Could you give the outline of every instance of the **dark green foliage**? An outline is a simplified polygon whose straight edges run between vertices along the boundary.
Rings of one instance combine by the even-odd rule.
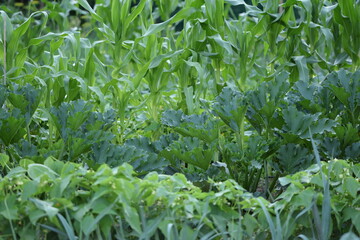
[[[221,118],[233,131],[240,131],[243,124],[244,118],[248,105],[246,101],[245,96],[240,92],[232,89],[228,87],[225,87],[216,99],[212,107],[215,114]]]
[[[20,109],[13,109],[10,114],[5,112],[4,117],[5,118],[0,121],[2,122],[0,132],[1,139],[3,143],[7,146],[12,143],[16,143],[17,142],[24,136],[26,132],[24,127],[25,127],[26,120],[22,114]]]
[[[279,161],[279,164],[281,168],[282,169],[288,173],[295,173],[299,171],[301,169],[307,168],[309,166],[313,163],[314,159],[313,155],[309,154],[308,150],[306,148],[302,148],[301,146],[293,144],[294,143],[288,143],[290,144],[283,145],[280,147],[277,153],[277,157]]]
[[[218,139],[219,126],[217,121],[207,114],[205,112],[200,115],[192,115],[188,116],[183,114],[181,110],[176,111],[172,110],[169,110],[164,112],[161,120],[164,125],[171,127],[177,132],[183,136],[199,138],[209,144],[213,142]]]
[[[215,150],[213,145],[208,145],[202,142],[198,138],[192,137],[185,137],[180,140],[174,142],[167,148],[161,152],[161,156],[163,156],[167,159],[175,166],[178,160],[188,163],[201,168],[207,170],[214,156]]]
[[[249,91],[247,95],[248,101],[250,106],[247,112],[247,118],[250,123],[260,134],[264,134],[264,130],[267,135],[270,129],[275,128],[281,128],[282,120],[280,117],[278,112],[280,104],[284,102],[284,98],[289,90],[289,83],[286,81],[288,77],[288,73],[282,71],[273,81],[265,82],[261,83],[259,87],[255,90]]]

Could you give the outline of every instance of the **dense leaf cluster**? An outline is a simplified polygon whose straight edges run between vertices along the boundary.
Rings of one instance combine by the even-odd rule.
[[[254,0],[121,0],[67,1],[31,1],[20,10],[9,1],[0,5],[0,167],[0,217],[0,238],[119,239],[287,239],[327,239],[331,238],[356,239],[359,229],[360,95],[360,6],[358,0],[300,0],[276,1]]]
[[[60,161],[49,158],[42,164],[37,164],[27,159],[22,159],[19,166],[13,169],[5,176],[1,178],[0,186],[3,190],[0,195],[0,219],[2,236],[12,236],[11,230],[15,231],[21,239],[57,238],[84,239],[109,238],[114,237],[122,239],[185,238],[195,239],[224,238],[241,239],[258,238],[265,239],[276,234],[283,239],[293,238],[301,234],[309,236],[313,234],[316,239],[322,227],[313,224],[313,215],[318,216],[324,191],[319,166],[315,165],[304,171],[280,179],[280,184],[287,188],[278,198],[276,202],[271,203],[264,199],[254,197],[234,181],[217,182],[211,181],[209,191],[203,191],[187,180],[183,174],[164,175],[152,171],[142,179],[136,178],[132,167],[127,164],[114,168],[102,165],[95,171],[84,168],[81,164]],[[357,192],[360,186],[357,180],[360,176],[360,165],[348,163],[340,159],[322,164],[322,170],[329,178],[331,193],[331,218],[325,220],[330,222],[334,237],[352,231],[360,231],[359,224],[360,214],[357,209],[360,201]],[[9,160],[8,155],[0,154],[1,165],[6,164]]]

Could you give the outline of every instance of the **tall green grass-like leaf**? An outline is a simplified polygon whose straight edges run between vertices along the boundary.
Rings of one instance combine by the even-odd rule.
[[[24,51],[19,55],[17,54],[20,49],[19,48],[20,39],[28,32],[31,22],[33,21],[35,17],[39,16],[39,15],[44,17],[42,24],[43,28],[46,24],[48,18],[48,14],[45,12],[34,12],[22,24],[12,31],[10,39],[8,39],[9,43],[6,50],[7,52],[7,56],[6,63],[9,70],[15,66],[21,68],[24,63],[24,55],[27,53]],[[20,74],[19,73],[18,71],[16,75]],[[19,65],[15,64],[18,63]],[[18,59],[21,58],[23,59]]]
[[[91,7],[87,1],[88,0],[78,0],[78,3],[88,11],[97,21],[102,22],[103,22],[102,16],[101,18]]]
[[[172,17],[169,19],[161,23],[151,25],[144,34],[143,37],[145,37],[152,34],[155,34],[163,30],[169,25],[173,24],[189,17],[196,12],[196,9],[192,8],[185,8],[181,10]]]
[[[283,239],[282,234],[282,230],[280,221],[278,213],[276,211],[276,222],[273,221],[271,216],[268,210],[262,201],[262,199],[257,199],[262,209],[266,219],[269,225],[269,227],[271,234],[272,240],[281,240]]]
[[[67,221],[62,215],[58,213],[57,216],[65,229],[67,235],[69,240],[74,240],[79,239],[75,236],[73,228]]]
[[[322,183],[324,188],[322,205],[321,218],[318,213],[316,203],[314,203],[314,210],[313,208],[314,219],[317,231],[317,236],[320,240],[324,240],[329,239],[331,232],[330,233],[331,211],[331,201],[329,181],[323,172],[320,159],[320,156],[314,141],[312,137],[312,133],[310,128],[309,127],[310,137],[311,141],[314,152],[315,158],[316,160],[321,173]]]
[[[7,42],[11,35],[13,30],[13,28],[8,16],[7,15],[4,11],[0,11],[1,15],[0,24],[0,40],[1,38],[0,44],[1,42],[0,49],[0,59],[2,60],[3,64],[3,83],[6,87],[7,81],[6,77],[7,71]]]
[[[339,0],[338,3],[338,7],[335,9],[334,16],[335,21],[341,26],[340,28],[342,33],[341,38],[343,45],[342,45],[346,52],[351,58],[353,63],[353,69],[357,69],[359,67],[360,57],[360,31],[358,27],[357,27],[360,23],[360,6],[358,1],[352,0],[347,1],[343,0]]]

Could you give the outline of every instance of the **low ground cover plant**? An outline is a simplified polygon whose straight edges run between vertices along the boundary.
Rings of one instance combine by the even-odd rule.
[[[359,186],[360,165],[341,160],[336,160],[320,165],[330,186],[329,205],[331,212],[327,220],[329,227],[327,233],[322,233],[321,211],[322,203],[326,197],[320,169],[318,165],[313,165],[308,169],[280,179],[280,183],[284,190],[272,203],[261,197],[257,198],[231,179],[224,182],[209,181],[210,187],[205,192],[187,180],[183,174],[165,175],[152,172],[140,179],[128,163],[111,169],[107,164],[102,165],[95,171],[84,168],[81,164],[60,161],[49,157],[43,164],[37,164],[27,159],[22,159],[20,165],[1,178],[1,188],[5,191],[1,193],[0,215],[2,238],[37,239],[41,238],[76,239],[110,239],[114,237],[121,239],[244,239],[288,239],[307,236],[313,239],[326,239],[347,233],[352,236],[360,230],[359,220],[360,216],[358,209],[360,199],[357,193]],[[7,155],[1,154],[1,160],[8,159]]]
[[[133,0],[79,1],[30,1],[26,5],[11,1],[0,5],[0,57],[2,81],[0,85],[0,201],[0,237],[6,239],[278,239],[357,239],[360,234],[359,174],[360,146],[360,34],[359,30],[360,6],[357,0],[275,1],[186,0],[172,1]]]

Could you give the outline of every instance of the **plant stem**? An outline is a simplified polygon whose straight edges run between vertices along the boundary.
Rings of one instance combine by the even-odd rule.
[[[279,8],[279,13],[282,13],[283,12],[283,8],[281,5]],[[283,4],[283,0],[280,0],[279,5]]]
[[[256,189],[260,179],[262,171],[262,169],[260,169],[259,168],[258,173],[255,180],[254,184],[252,186],[251,192],[255,192]]]
[[[219,60],[214,60],[216,61],[215,64],[216,65],[215,68],[216,68],[215,71],[216,71],[215,74],[215,89],[217,93],[219,93],[218,89],[217,85],[218,86],[219,83],[220,85],[221,77],[220,64]]]
[[[10,226],[13,237],[14,240],[17,240],[16,234],[14,230],[14,228],[11,220],[9,219]],[[6,208],[7,212],[9,212],[9,208],[8,208],[6,199],[5,198],[4,204]]]
[[[26,127],[27,133],[28,141],[31,145],[31,139],[30,130],[30,126],[29,128],[30,122]]]
[[[251,180],[253,178],[255,171],[252,169],[250,172],[250,174],[248,174],[248,168],[246,168],[245,171],[246,171],[245,174],[245,179],[244,183],[245,189],[249,190],[250,191],[251,184],[248,183],[249,179]]]
[[[3,15],[4,29],[3,42],[4,42],[3,46],[4,50],[3,48],[4,54],[4,83],[5,87],[7,83],[6,74],[7,71],[6,66],[6,58],[7,60],[6,51],[7,48],[6,43],[6,30],[7,32],[6,25],[6,20],[5,15]]]
[[[269,193],[270,194],[272,192],[276,185],[277,181],[280,176],[280,174],[278,171],[277,173],[270,185],[267,191],[266,192],[266,196],[267,198]]]
[[[265,196],[267,196],[268,189],[269,185],[268,174],[268,165],[266,159],[264,159],[264,163],[265,175]]]

